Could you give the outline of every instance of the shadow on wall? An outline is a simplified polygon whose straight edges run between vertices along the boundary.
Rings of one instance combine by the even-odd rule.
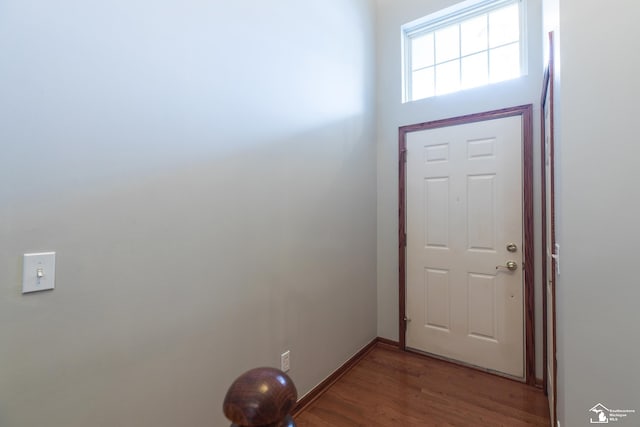
[[[139,174],[133,169],[108,179],[57,193],[44,204],[33,198],[14,200],[7,208],[2,239],[6,246],[3,298],[0,313],[1,360],[0,425],[116,425],[123,419],[130,425],[219,425],[224,422],[220,406],[228,385],[241,372],[259,365],[278,366],[281,351],[292,350],[292,375],[302,395],[376,335],[376,258],[375,144],[366,119],[359,116],[270,143],[245,145],[187,164],[177,155],[179,167],[157,169],[141,163]],[[54,292],[20,296],[20,253],[45,249],[58,251],[57,287]],[[28,410],[38,401],[37,410]]]

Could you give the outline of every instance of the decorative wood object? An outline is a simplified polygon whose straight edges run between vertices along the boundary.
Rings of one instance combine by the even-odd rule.
[[[274,368],[263,367],[250,370],[243,374],[234,381],[228,390],[224,400],[223,409],[225,416],[234,423],[230,427],[297,427],[289,413],[296,403],[297,399],[297,390],[292,380],[283,372]]]

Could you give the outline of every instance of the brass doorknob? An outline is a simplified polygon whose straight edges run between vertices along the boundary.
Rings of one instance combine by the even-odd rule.
[[[517,270],[518,266],[516,262],[514,261],[507,261],[505,265],[504,266],[500,265],[496,266],[496,270],[502,268],[506,269],[510,271],[513,271]]]

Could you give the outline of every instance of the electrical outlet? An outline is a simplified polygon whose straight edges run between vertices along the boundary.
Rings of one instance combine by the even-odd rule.
[[[290,351],[288,350],[281,354],[281,370],[284,372],[288,372],[290,369]]]

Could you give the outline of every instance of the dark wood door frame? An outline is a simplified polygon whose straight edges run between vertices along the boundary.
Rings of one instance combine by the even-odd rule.
[[[551,297],[552,317],[553,321],[551,338],[554,351],[554,358],[552,365],[553,372],[554,418],[551,423],[554,427],[557,423],[557,361],[555,357],[556,345],[556,295],[555,291],[556,269],[554,258],[551,266],[547,266],[547,247],[549,243],[553,249],[556,242],[555,211],[554,124],[554,32],[549,32],[549,55],[548,64],[545,70],[541,100],[541,207],[542,223],[541,227],[542,233],[542,279],[543,313],[543,377],[544,390],[547,395],[549,390],[548,377],[548,351],[549,339],[547,335],[549,302],[547,298],[547,278],[548,270],[551,269],[552,279]],[[545,116],[546,108],[549,112],[549,153],[550,157],[549,182],[547,183],[546,151],[545,142],[547,135]],[[549,184],[550,196],[550,205],[547,207],[547,184]],[[551,242],[547,242],[547,231],[550,232]],[[550,224],[547,224],[547,212],[550,212]]]
[[[534,309],[535,300],[534,295],[534,245],[533,222],[533,120],[532,115],[533,105],[525,105],[446,119],[399,127],[399,193],[399,344],[402,349],[406,349],[406,211],[406,137],[408,133],[430,129],[452,126],[515,116],[522,116],[523,190],[524,272],[525,353],[525,381],[531,385],[535,385],[535,332]]]

